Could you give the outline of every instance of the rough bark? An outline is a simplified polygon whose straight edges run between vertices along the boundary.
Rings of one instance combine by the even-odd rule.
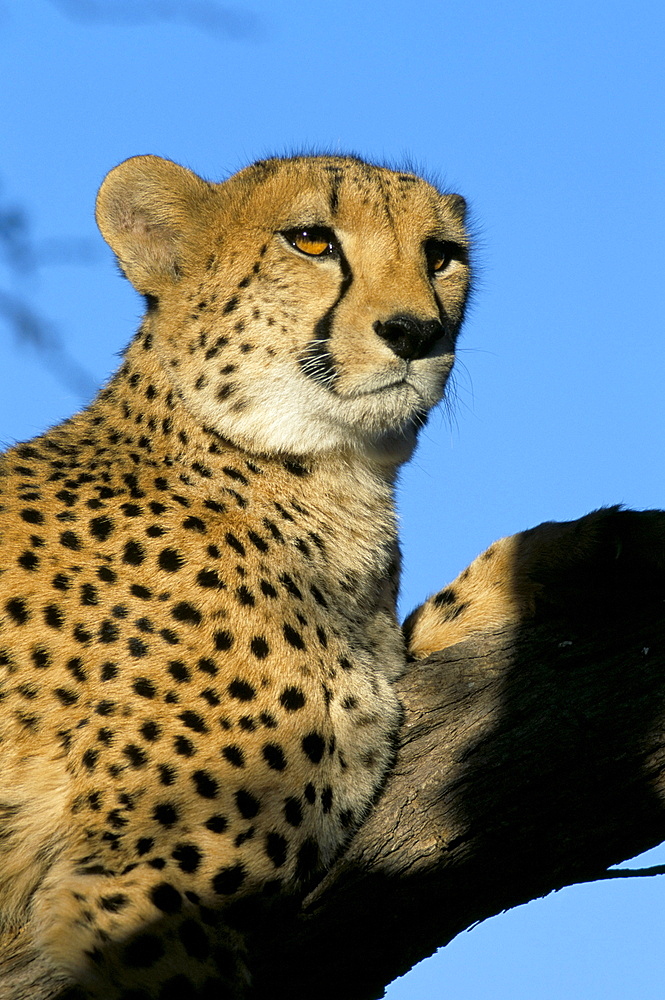
[[[613,540],[613,554],[572,566],[558,565],[556,579],[546,580],[536,619],[517,629],[481,636],[414,664],[398,684],[405,714],[395,767],[373,812],[325,880],[303,901],[272,903],[269,909],[252,910],[250,946],[257,1000],[308,997],[325,1000],[375,1000],[393,978],[479,920],[568,884],[602,877],[608,867],[663,841],[665,831],[665,513],[620,514],[619,545]],[[59,995],[57,983],[36,979],[37,964],[19,973],[30,986],[11,993],[14,999],[49,1000]]]

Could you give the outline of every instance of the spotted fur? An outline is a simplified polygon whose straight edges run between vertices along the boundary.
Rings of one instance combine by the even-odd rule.
[[[410,455],[419,428],[443,392],[464,310],[469,274],[463,202],[416,177],[339,156],[258,162],[222,184],[210,184],[168,161],[138,156],[110,172],[99,193],[98,223],[126,275],[148,302],[147,313],[118,373],[85,411],[2,458],[0,801],[1,932],[6,943],[25,933],[44,959],[95,998],[241,997],[247,978],[241,938],[224,917],[229,903],[252,894],[302,889],[328,864],[366,813],[389,767],[400,710],[391,685],[405,663],[403,639],[394,614],[399,565],[393,497],[396,468]],[[314,228],[330,234],[327,252],[315,257],[300,250],[292,234]]]

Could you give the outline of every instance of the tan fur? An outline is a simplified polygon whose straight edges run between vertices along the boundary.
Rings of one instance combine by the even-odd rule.
[[[418,429],[443,392],[464,307],[469,276],[462,202],[418,179],[339,156],[265,161],[216,186],[158,157],[138,157],[113,170],[99,191],[98,222],[126,274],[151,305],[119,371],[88,409],[2,459],[0,642],[3,696],[0,726],[0,940],[28,939],[46,961],[99,998],[186,996],[197,985],[216,998],[242,995],[247,979],[239,933],[215,914],[255,892],[300,889],[329,863],[367,811],[388,769],[400,712],[391,684],[405,664],[403,639],[394,615],[399,563],[393,500],[394,472],[413,449]],[[282,234],[314,224],[330,229],[337,251],[319,259],[303,254]],[[425,351],[400,346],[376,331],[402,315],[416,328],[440,330]],[[426,242],[434,238],[452,248],[440,274],[427,267]]]

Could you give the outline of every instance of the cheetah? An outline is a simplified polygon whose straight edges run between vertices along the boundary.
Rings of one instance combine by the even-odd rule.
[[[0,796],[0,962],[8,969],[15,941],[26,932],[35,951],[84,997],[127,1000],[243,997],[250,979],[241,930],[231,916],[241,901],[302,890],[328,867],[374,801],[390,765],[401,711],[392,686],[408,659],[395,608],[400,562],[393,494],[398,468],[411,454],[428,413],[442,399],[471,282],[464,199],[441,192],[420,177],[342,156],[275,158],[255,163],[222,183],[211,183],[161,157],[139,156],[123,162],[104,179],[97,201],[97,222],[126,276],[146,301],[146,313],[118,371],[86,410],[2,457]]]

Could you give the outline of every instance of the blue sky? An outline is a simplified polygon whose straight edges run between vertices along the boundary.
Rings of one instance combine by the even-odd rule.
[[[454,576],[492,540],[548,519],[572,519],[602,504],[621,502],[637,508],[665,506],[662,442],[665,429],[663,289],[665,213],[663,186],[663,54],[665,10],[661,2],[437,2],[271,0],[227,6],[208,0],[0,0],[0,130],[0,211],[23,207],[39,257],[30,273],[17,273],[0,253],[0,293],[22,296],[49,322],[71,360],[100,385],[117,365],[117,354],[137,326],[142,305],[128,284],[120,280],[92,219],[95,192],[106,171],[129,155],[157,152],[217,180],[259,156],[305,149],[347,151],[396,164],[412,163],[468,198],[473,212],[478,280],[448,404],[432,417],[400,488],[405,567],[402,603],[404,612]],[[577,886],[494,919],[466,934],[389,989],[389,1000],[445,996],[458,1000],[663,999],[662,916],[665,882],[656,879]],[[0,440],[7,444],[33,435],[82,406],[82,392],[54,372],[41,352],[19,344],[6,324],[0,326]],[[58,246],[82,253],[82,260],[52,260]]]

